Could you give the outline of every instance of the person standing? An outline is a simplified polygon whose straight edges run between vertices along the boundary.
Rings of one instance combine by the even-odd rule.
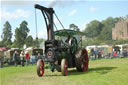
[[[28,67],[30,58],[28,51],[25,53],[26,64]]]
[[[117,55],[116,51],[114,51],[113,54],[114,57],[118,56]]]
[[[24,57],[24,51],[21,51],[20,57],[21,59],[21,65],[24,66],[24,65],[25,57],[24,59],[25,55]]]
[[[42,59],[42,58],[39,52],[38,54],[38,59]]]
[[[94,48],[92,48],[90,54],[91,52],[91,59],[93,59],[94,55]]]
[[[32,65],[35,64],[35,56],[32,54],[30,57],[30,61]]]
[[[16,51],[13,53],[13,57],[14,65],[17,66],[18,62],[18,52]]]

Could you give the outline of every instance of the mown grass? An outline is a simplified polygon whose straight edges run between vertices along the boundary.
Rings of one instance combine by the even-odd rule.
[[[128,58],[124,58],[122,59],[112,59],[94,60],[89,62],[89,67],[88,71],[83,73],[84,72],[77,72],[75,68],[71,69],[69,69],[68,76],[62,76],[61,73],[57,72],[52,73],[50,70],[45,70],[45,75],[42,77],[38,77],[36,73],[36,66],[24,66],[26,67],[18,66],[16,67],[14,66],[2,68],[0,70],[1,76],[0,74],[0,79],[1,85],[128,85]]]

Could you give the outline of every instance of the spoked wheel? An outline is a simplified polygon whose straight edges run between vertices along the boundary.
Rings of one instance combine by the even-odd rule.
[[[44,63],[43,59],[39,59],[37,62],[37,75],[40,77],[42,77],[44,73]]]
[[[61,69],[62,75],[67,76],[68,70],[68,63],[66,59],[62,59],[61,64]]]
[[[88,54],[86,49],[81,49],[83,50],[79,50],[76,55],[76,67],[78,71],[82,72],[86,72],[88,69],[88,63],[89,59],[88,58]]]

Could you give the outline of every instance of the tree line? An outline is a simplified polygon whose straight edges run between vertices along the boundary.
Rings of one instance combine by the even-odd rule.
[[[108,44],[112,45],[119,44],[123,44],[128,43],[128,40],[112,40],[112,28],[116,27],[115,26],[115,23],[119,22],[119,21],[121,17],[117,17],[113,18],[114,17],[109,17],[106,19],[101,21],[95,20],[91,21],[88,25],[87,23],[87,26],[83,32],[84,32],[86,37],[87,37],[85,41],[84,42],[85,45],[99,45]],[[124,17],[121,18],[127,19],[128,17],[128,15],[127,15]]]
[[[1,31],[3,31],[1,36],[2,40],[1,42],[0,40],[0,47],[4,47],[17,48],[23,48],[24,45],[26,45],[26,47],[39,47],[39,45],[45,40],[43,38],[37,39],[39,38],[33,39],[34,38],[30,35],[28,35],[30,31],[29,27],[28,29],[28,25],[27,21],[22,21],[20,25],[20,26],[15,29],[15,34],[12,33],[12,28],[9,22],[7,20],[3,26],[3,30]],[[69,27],[71,29],[76,31],[80,31],[79,30],[78,26],[74,24],[70,24]],[[12,38],[13,34],[15,38],[13,42],[12,39]]]
[[[120,19],[120,17],[112,18],[114,17],[109,17],[106,19],[101,21],[95,20],[94,20],[87,24],[87,25],[83,31],[82,31],[85,35],[86,36],[86,40],[83,41],[85,46],[95,44],[95,45],[108,44],[119,44],[128,43],[128,40],[112,40],[112,29],[115,25],[115,23],[117,23]],[[0,40],[0,47],[4,46],[7,47],[13,48],[17,47],[19,48],[23,48],[24,44],[25,45],[28,47],[38,47],[38,46],[43,40],[44,39],[39,39],[38,41],[37,37],[35,40],[31,35],[28,35],[30,31],[30,28],[29,30],[27,21],[23,21],[21,22],[20,26],[15,29],[15,34],[12,33],[12,29],[10,28],[12,28],[9,22],[7,20],[3,26],[3,31],[1,36],[2,40],[1,42]],[[74,24],[70,24],[69,27],[71,29],[76,30],[74,31],[78,31],[80,30],[78,26]],[[12,39],[11,41],[13,34],[15,38],[13,42],[12,43]],[[124,17],[124,18],[128,18],[128,15]]]
[[[9,22],[7,20],[4,25],[2,26],[4,26],[2,31],[3,31],[1,36],[2,40],[1,42],[0,40],[0,46],[3,47],[18,48],[23,48],[24,44],[25,45],[28,47],[32,46],[35,47],[37,46],[37,40],[36,39],[32,39],[34,38],[30,35],[27,34],[30,32],[30,28],[29,30],[27,21],[22,21],[20,25],[20,26],[15,29],[15,34],[12,33],[12,28]],[[11,41],[13,34],[15,38],[13,42],[12,43],[12,39]]]

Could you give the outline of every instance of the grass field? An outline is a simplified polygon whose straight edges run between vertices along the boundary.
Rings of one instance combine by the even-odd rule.
[[[12,66],[10,67],[0,68],[0,85],[128,85],[128,58],[124,58],[122,59],[112,59],[94,60],[89,62],[89,67],[88,71],[84,73],[82,72],[77,72],[74,67],[74,69],[69,69],[68,76],[62,76],[61,73],[57,72],[52,73],[50,70],[45,70],[45,75],[42,77],[38,77],[36,73],[36,66],[27,66],[23,67],[19,66],[18,67]]]

